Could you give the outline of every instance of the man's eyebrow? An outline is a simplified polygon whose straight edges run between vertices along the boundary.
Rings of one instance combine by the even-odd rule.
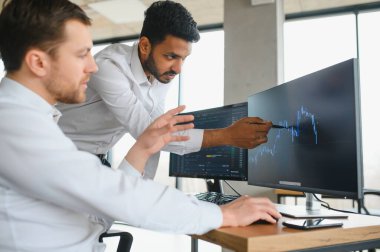
[[[87,52],[86,53],[91,51],[91,47],[84,47],[80,49],[77,51],[81,53],[83,52]]]
[[[165,55],[170,56],[176,58],[182,58],[183,59],[187,57],[189,55],[187,55],[183,57],[173,52],[168,52],[170,53],[165,53]]]
[[[169,52],[164,54],[174,56],[179,56],[179,55],[173,52]]]

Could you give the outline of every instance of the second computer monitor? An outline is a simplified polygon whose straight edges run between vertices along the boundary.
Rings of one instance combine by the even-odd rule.
[[[228,146],[222,146],[220,147],[204,148],[198,152],[182,155],[170,154],[169,176],[212,179],[219,179],[245,181],[247,180],[247,150]],[[195,128],[204,129],[211,129],[224,128],[229,126],[234,122],[248,115],[247,102],[242,103],[224,106],[210,109],[195,111],[185,114],[190,114],[194,115],[194,122]]]
[[[362,166],[361,134],[358,67],[356,59],[351,59],[250,96],[248,100],[250,116],[258,116],[286,127],[282,129],[271,128],[267,143],[249,151],[249,162],[248,183],[252,185],[294,190],[306,192],[354,198],[361,198],[363,185]]]

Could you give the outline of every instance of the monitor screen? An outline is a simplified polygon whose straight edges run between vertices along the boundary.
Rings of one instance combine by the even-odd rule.
[[[169,175],[179,177],[203,178],[210,179],[220,179],[246,181],[247,179],[247,150],[228,146],[222,146],[220,147],[205,148],[197,152],[181,155],[171,153],[170,156]],[[204,129],[210,129],[223,128],[228,126],[239,119],[246,117],[248,113],[247,102],[209,109],[190,112],[185,114],[190,114],[194,115],[194,124],[195,128]]]
[[[253,95],[248,98],[248,116],[258,116],[286,128],[280,129],[272,128],[269,133],[267,143],[248,151],[248,184],[261,186],[352,198],[362,198],[362,162],[358,68],[356,59],[351,59]]]

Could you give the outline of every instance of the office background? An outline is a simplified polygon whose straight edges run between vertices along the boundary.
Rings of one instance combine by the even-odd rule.
[[[261,5],[253,5],[256,1],[245,0],[179,1],[190,10],[201,29],[201,40],[193,46],[193,53],[186,61],[181,75],[174,80],[175,84],[168,95],[167,108],[175,107],[178,103],[187,105],[187,111],[197,110],[245,101],[249,95],[353,57],[359,57],[360,67],[364,173],[364,187],[380,190],[380,149],[378,145],[380,138],[378,126],[380,120],[377,116],[380,105],[378,93],[380,82],[380,1],[285,0],[267,1],[272,3]],[[94,20],[93,34],[95,45],[93,50],[94,54],[110,43],[116,42],[131,43],[136,40],[141,27],[143,12],[152,1],[124,0],[98,1],[90,0],[72,1],[81,5]],[[148,251],[151,243],[156,249],[161,243],[162,251],[190,251],[190,238],[185,236],[174,236],[145,231],[135,230],[134,251]],[[275,200],[273,189],[248,186],[246,182],[231,182],[235,189],[242,193],[268,196]],[[156,180],[175,187],[175,178],[168,177],[168,169],[169,157],[168,153],[162,153]],[[112,151],[112,162],[116,166],[134,141],[126,135]],[[200,179],[181,179],[182,190],[189,192],[201,192],[206,190],[204,181]],[[380,196],[365,196],[365,206],[370,209],[380,209]],[[199,251],[221,251],[220,247],[201,243]],[[329,200],[337,207],[351,207],[351,202],[340,200]],[[2,62],[0,60],[0,77],[4,74]],[[121,10],[119,14],[109,12]]]

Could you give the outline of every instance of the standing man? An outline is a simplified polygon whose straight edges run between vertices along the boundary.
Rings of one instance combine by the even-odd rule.
[[[84,101],[87,83],[91,74],[98,70],[90,52],[92,44],[89,28],[90,20],[78,6],[66,0],[6,0],[0,15],[0,51],[7,74],[0,83],[0,189],[0,252],[19,251],[57,252],[78,251],[85,252],[104,251],[105,245],[98,242],[99,235],[109,228],[113,220],[121,220],[136,226],[161,231],[168,231],[186,234],[200,234],[222,226],[245,226],[259,219],[274,222],[280,215],[269,200],[244,196],[229,204],[220,207],[206,202],[201,202],[174,189],[143,178],[141,172],[148,158],[170,141],[185,141],[187,137],[171,135],[176,131],[190,129],[192,125],[176,125],[193,119],[192,116],[174,116],[185,108],[179,107],[159,117],[142,133],[121,164],[118,170],[106,169],[94,155],[78,150],[72,141],[64,135],[56,123],[60,115],[53,105],[58,102],[75,103]]]
[[[103,157],[117,142],[124,134],[129,133],[136,139],[152,121],[164,112],[166,95],[171,85],[170,81],[181,72],[181,67],[185,60],[191,53],[192,43],[197,42],[200,38],[196,23],[189,12],[180,4],[171,1],[157,1],[146,10],[145,17],[139,41],[132,46],[117,44],[109,46],[95,56],[99,71],[92,76],[87,93],[87,98],[84,104],[74,105],[58,105],[63,114],[59,124],[68,137],[72,139],[78,148]],[[234,146],[244,148],[253,148],[267,141],[267,134],[272,124],[257,118],[243,118],[225,129],[204,130],[196,129],[180,133],[190,137],[190,141],[170,143],[164,150],[180,154],[184,154],[198,151],[202,148],[224,145]],[[159,152],[149,160],[145,170],[145,177],[154,178],[159,159]],[[264,123],[261,125],[249,124],[249,122]]]

